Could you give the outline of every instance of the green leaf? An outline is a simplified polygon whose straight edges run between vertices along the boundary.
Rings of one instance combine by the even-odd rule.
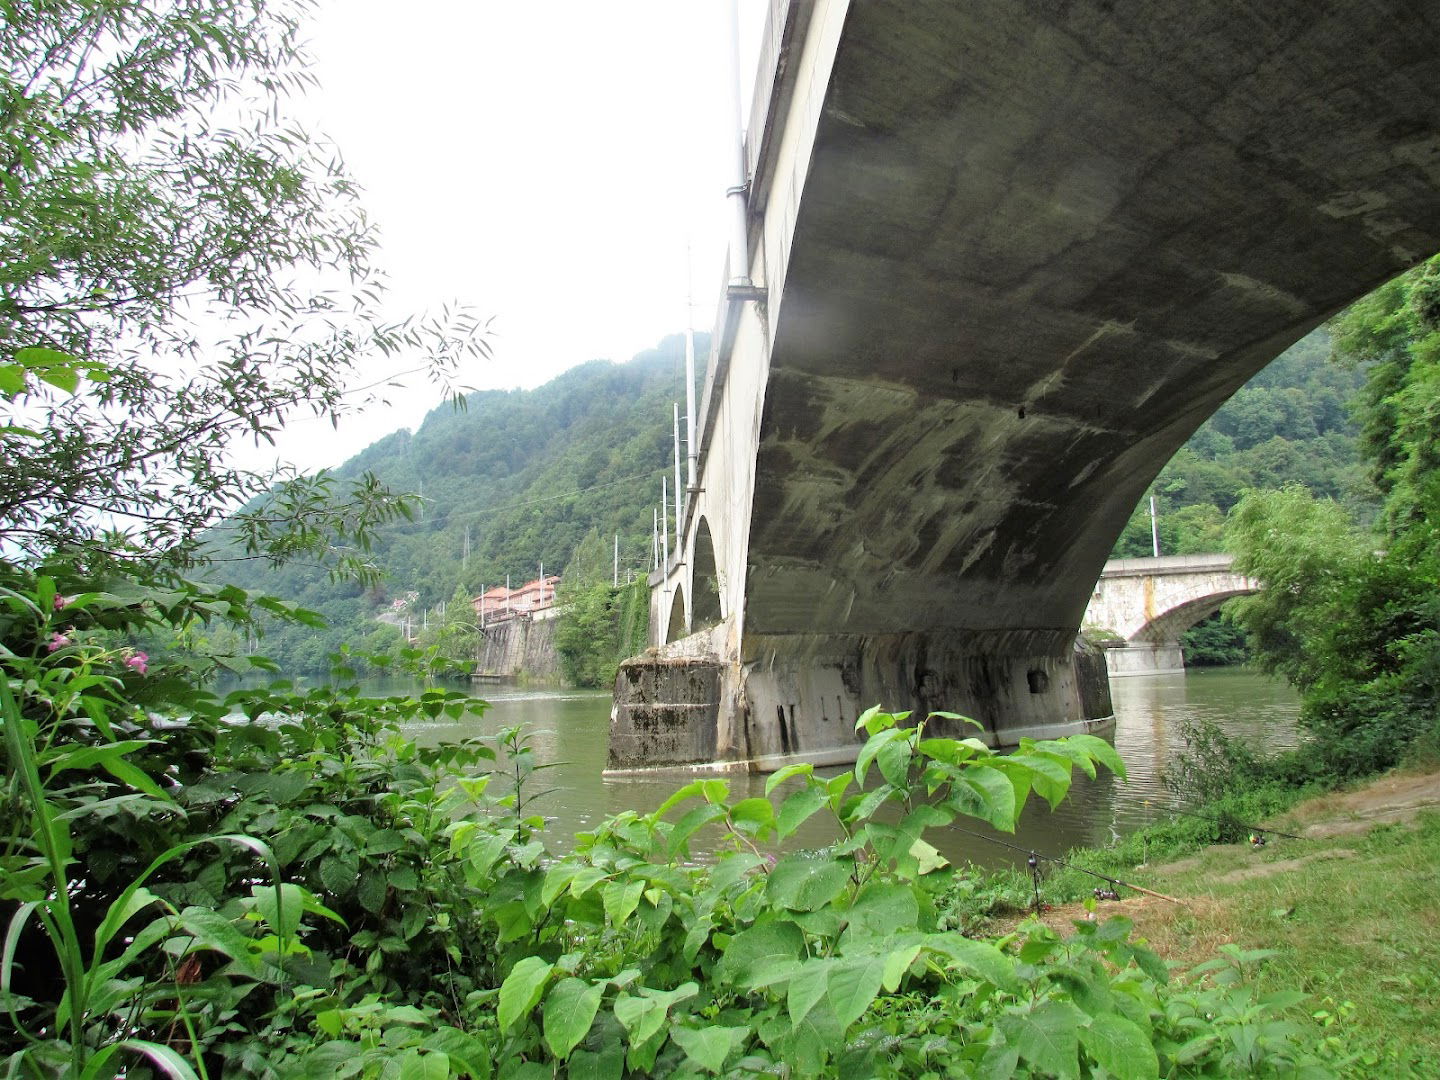
[[[644,1043],[656,1033],[664,1022],[670,1008],[677,1003],[695,996],[698,992],[698,986],[694,981],[685,983],[671,991],[660,991],[641,987],[638,997],[622,993],[617,997],[614,1007],[615,1016],[627,1032],[632,1046],[638,1046]]]
[[[602,891],[602,898],[605,911],[613,926],[617,928],[623,925],[637,907],[645,888],[645,882],[641,880],[627,882],[617,881],[607,882]]]
[[[1049,999],[1028,1013],[1002,1016],[998,1022],[1008,1041],[1018,1050],[1020,1057],[1041,1072],[1063,1080],[1080,1077],[1078,1058],[1078,1034],[1084,1015],[1071,1003]]]
[[[321,860],[318,871],[321,883],[327,891],[335,897],[348,898],[358,882],[358,861],[345,860],[333,855],[327,855]]]
[[[782,921],[763,924],[743,931],[733,937],[715,968],[715,977],[721,982],[744,987],[763,974],[768,967],[799,956],[804,944],[803,932],[793,922]]]
[[[23,368],[15,364],[0,364],[0,394],[11,397],[22,392],[25,387],[25,373]]]
[[[767,797],[751,797],[736,803],[730,808],[729,815],[731,821],[738,827],[745,826],[742,830],[753,834],[757,828],[773,825],[775,818],[774,808]]]
[[[553,969],[553,965],[536,956],[527,956],[518,961],[499,989],[497,1019],[502,1033],[507,1032],[531,1011],[540,1000],[546,983]]]
[[[913,749],[908,739],[898,739],[890,742],[879,750],[876,759],[882,775],[890,784],[903,788],[909,784],[909,768],[913,754]]]
[[[1123,761],[1113,745],[1097,736],[1085,734],[1070,735],[1065,742],[1086,752],[1122,779],[1127,777],[1126,769]]]
[[[17,350],[13,355],[16,362],[23,367],[32,368],[53,365],[70,366],[79,363],[76,356],[48,347],[34,346]]]
[[[669,796],[651,816],[657,820],[662,817],[677,804],[690,798],[701,796],[704,790],[701,781],[696,780],[684,785]]]
[[[792,1030],[802,1023],[816,1004],[824,998],[829,985],[829,976],[837,961],[828,958],[806,960],[790,978],[787,993],[787,1010],[790,1017]]]
[[[256,885],[251,890],[255,910],[278,937],[291,938],[299,927],[302,914],[302,899],[300,887],[291,883],[283,883],[277,887]]]
[[[902,740],[908,738],[911,733],[908,729],[888,728],[871,735],[858,753],[853,772],[857,781],[863,785],[870,765],[874,759],[886,745],[898,739]]]
[[[886,965],[886,956],[871,954],[841,960],[832,971],[828,981],[827,998],[842,1026],[847,1028],[862,1016],[878,994],[881,987]]]
[[[602,1000],[604,984],[591,985],[578,978],[566,978],[557,983],[545,997],[543,1013],[543,1037],[552,1054],[563,1061],[589,1031]]]
[[[826,798],[824,792],[817,788],[808,786],[790,794],[783,802],[778,816],[777,833],[780,840],[788,837],[804,822],[825,805]]]
[[[905,883],[872,881],[866,884],[854,900],[846,914],[849,925],[841,942],[842,951],[869,938],[885,938],[904,931],[916,929],[919,918],[919,905],[913,888]]]
[[[915,858],[918,864],[917,873],[922,876],[949,865],[949,861],[942,856],[936,848],[924,840],[916,839],[909,848],[909,854]]]
[[[767,897],[774,906],[801,911],[814,911],[832,902],[849,884],[852,866],[849,862],[800,853],[786,856],[779,861],[769,874],[766,890]]]
[[[765,793],[767,797],[772,794],[775,788],[789,778],[800,775],[809,776],[813,774],[814,764],[806,763],[795,763],[783,767],[770,775],[767,779],[765,786]]]
[[[747,1027],[735,1027],[713,1026],[701,1029],[677,1028],[671,1032],[671,1038],[685,1053],[688,1058],[707,1071],[718,1074],[722,1069],[726,1060],[734,1050],[744,1042],[751,1030]]]
[[[882,986],[887,992],[894,993],[898,990],[902,980],[919,954],[921,946],[919,943],[891,951],[885,958]]]
[[[1011,992],[1019,992],[1020,982],[1015,971],[1015,961],[990,943],[968,939],[957,933],[929,934],[924,939],[924,946],[941,953],[957,964],[995,986]]]
[[[1159,1073],[1158,1057],[1151,1040],[1138,1024],[1114,1013],[1102,1013],[1092,1018],[1088,1026],[1079,1029],[1080,1041],[1089,1055],[1118,1080],[1157,1080]]]
[[[35,373],[41,380],[70,394],[74,394],[78,388],[80,379],[78,373],[72,368],[64,366],[35,368]]]
[[[543,907],[549,908],[561,894],[567,890],[582,868],[578,863],[560,862],[554,865],[546,872],[540,893],[540,902]]]
[[[599,1053],[583,1050],[576,1050],[570,1057],[567,1064],[566,1075],[567,1080],[621,1080],[624,1068],[625,1056],[623,1047],[618,1044],[606,1045]]]
[[[949,805],[960,813],[986,821],[1003,832],[1013,832],[1018,814],[1014,787],[1010,779],[997,769],[978,765],[966,769],[953,787]]]

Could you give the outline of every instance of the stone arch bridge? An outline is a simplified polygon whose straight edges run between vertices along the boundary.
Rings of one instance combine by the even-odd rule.
[[[1440,249],[1440,118],[1434,78],[1440,47],[1440,7],[1406,0],[1316,4],[1311,0],[1129,0],[1122,2],[771,0],[744,149],[742,197],[694,440],[699,472],[684,501],[677,554],[652,577],[652,650],[621,667],[612,722],[611,767],[697,763],[763,769],[791,760],[853,760],[855,714],[871,704],[972,715],[994,745],[1088,729],[1110,713],[1105,665],[1077,632],[1108,554],[1134,507],[1166,461],[1220,404],[1282,350],[1356,298]]]
[[[1254,579],[1231,572],[1232,556],[1217,554],[1109,560],[1098,580],[1083,619],[1082,627],[1118,636],[1118,643],[1103,642],[1110,677],[1183,672],[1184,658],[1179,639],[1191,626],[1215,613],[1229,598],[1256,593],[1261,585]]]

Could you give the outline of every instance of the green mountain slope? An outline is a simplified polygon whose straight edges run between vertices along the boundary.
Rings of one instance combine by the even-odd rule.
[[[423,509],[415,521],[386,526],[378,535],[373,554],[388,576],[378,589],[333,582],[317,568],[293,565],[275,569],[255,563],[227,563],[222,572],[241,586],[269,591],[324,613],[332,626],[324,633],[288,627],[266,636],[260,649],[290,671],[322,671],[327,654],[343,643],[385,642],[373,617],[410,592],[418,594],[409,607],[417,614],[451,598],[458,586],[473,594],[509,578],[516,584],[537,577],[543,562],[547,573],[560,573],[587,532],[597,531],[609,553],[614,536],[619,535],[621,574],[649,568],[653,508],[659,505],[662,474],[673,479],[672,402],[684,403],[683,337],[673,336],[624,364],[596,360],[579,366],[534,390],[486,391],[471,394],[463,411],[445,405],[431,412],[416,431],[401,430],[379,440],[335,471],[345,477],[370,471],[389,486],[423,495]],[[697,356],[707,353],[706,335],[697,335]]]

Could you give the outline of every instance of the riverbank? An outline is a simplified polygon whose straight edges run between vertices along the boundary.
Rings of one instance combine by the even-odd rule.
[[[1179,971],[1191,970],[1227,948],[1273,951],[1250,972],[1259,992],[1305,994],[1291,1015],[1314,1025],[1317,1040],[1336,1034],[1354,1059],[1349,1074],[1387,1077],[1440,1076],[1440,768],[1395,772],[1351,790],[1310,798],[1261,823],[1296,838],[1270,834],[1261,848],[1248,842],[1212,844],[1179,859],[1136,867],[1115,876],[1176,898],[1179,903],[1127,892],[1128,899],[1094,905],[1097,917],[1122,914],[1135,922],[1136,933]],[[1061,933],[1089,915],[1083,903],[1055,904],[1041,918]],[[994,929],[1024,920],[996,918]]]

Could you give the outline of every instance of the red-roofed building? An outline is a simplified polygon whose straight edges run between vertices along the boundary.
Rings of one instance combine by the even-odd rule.
[[[476,614],[482,626],[518,617],[530,617],[555,607],[555,591],[561,577],[557,575],[548,575],[533,580],[511,590],[503,585],[494,587],[473,598]]]

